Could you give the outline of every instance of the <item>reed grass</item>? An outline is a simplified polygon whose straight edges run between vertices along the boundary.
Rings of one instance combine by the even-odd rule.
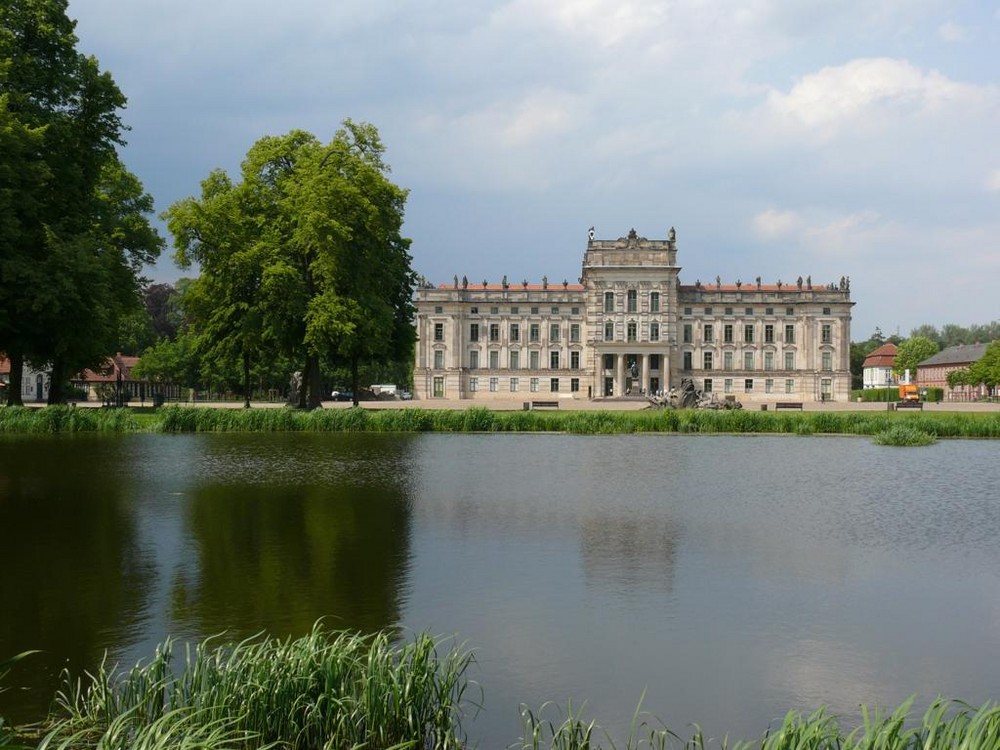
[[[38,749],[127,748],[225,748],[232,750],[267,747],[296,748],[420,748],[448,750],[465,746],[462,723],[466,710],[476,705],[467,698],[472,653],[459,645],[440,653],[441,642],[424,634],[397,646],[387,632],[369,636],[326,630],[319,624],[308,635],[294,640],[256,637],[237,643],[222,643],[211,637],[186,650],[180,669],[174,670],[174,641],[168,640],[159,646],[151,659],[122,672],[105,663],[83,679],[64,674],[64,686],[56,695],[54,711],[42,725]]]
[[[873,437],[873,442],[878,445],[904,447],[933,445],[937,440],[936,436],[907,425],[897,424],[886,430],[876,433]]]
[[[77,408],[73,406],[50,406],[42,408],[16,407],[0,407],[0,433],[47,434],[89,432],[114,433],[134,432],[138,430],[138,422],[128,409],[105,409]]]

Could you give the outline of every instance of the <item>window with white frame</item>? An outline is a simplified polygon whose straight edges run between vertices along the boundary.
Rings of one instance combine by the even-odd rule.
[[[660,342],[660,326],[658,322],[650,322],[650,342]]]
[[[570,325],[570,341],[573,343],[579,343],[581,339],[580,338],[580,324],[575,323]]]
[[[604,312],[614,312],[614,292],[606,291],[604,294]]]
[[[500,354],[499,350],[491,350],[489,353],[489,363],[490,369],[499,369],[499,358]]]
[[[571,351],[570,354],[570,369],[580,369],[580,351]]]
[[[444,341],[444,323],[434,323],[434,341]]]
[[[832,370],[832,353],[827,351],[822,352],[822,369],[826,371]]]
[[[479,368],[479,358],[480,352],[477,350],[469,350],[469,367],[471,370],[475,370]]]
[[[606,321],[604,325],[604,341],[613,341],[614,337],[614,324],[610,321]]]
[[[764,369],[769,371],[774,369],[774,353],[770,351],[764,352]]]
[[[549,365],[550,369],[559,369],[560,355],[560,351],[550,351],[550,361]]]
[[[559,392],[559,378],[550,378],[550,392],[556,393]]]
[[[515,343],[520,342],[520,325],[516,323],[510,324],[510,342]]]
[[[744,393],[749,394],[753,392],[754,383],[753,379],[745,379],[744,384]]]
[[[529,326],[529,341],[532,343],[538,343],[540,340],[540,325],[536,323],[531,323]]]
[[[509,386],[510,392],[519,392],[519,377],[511,377],[509,382]]]
[[[633,313],[637,312],[637,291],[634,289],[628,289],[627,292],[627,313]]]
[[[660,312],[660,293],[655,291],[650,293],[649,300],[651,313],[656,313]]]
[[[560,327],[558,323],[550,324],[549,337],[550,342],[558,342],[560,339]]]
[[[472,323],[470,326],[470,341],[475,342],[479,341],[479,323]]]
[[[714,326],[711,324],[705,324],[703,327],[703,341],[706,343],[714,343]]]
[[[529,388],[530,392],[538,392],[539,388],[539,378],[535,377],[529,379]]]
[[[785,393],[790,394],[794,393],[795,389],[795,383],[794,379],[785,379]]]
[[[434,369],[444,369],[444,351],[440,350],[436,350],[434,353]]]
[[[627,325],[627,341],[632,342],[637,341],[637,322],[629,322]]]
[[[535,370],[539,369],[539,360],[540,358],[539,353],[536,349],[535,351],[529,351],[529,368]]]
[[[499,389],[499,377],[490,377],[489,384],[489,388],[490,392],[497,392]]]
[[[570,391],[574,393],[580,391],[580,378],[571,378],[570,385]]]
[[[509,365],[510,369],[515,370],[520,369],[520,351],[516,350],[509,351]]]
[[[744,357],[743,368],[746,370],[752,370],[754,366],[754,355],[752,351],[744,352]]]
[[[476,375],[469,378],[469,388],[470,392],[478,392],[478,385],[479,379]]]
[[[791,370],[795,369],[795,353],[792,351],[785,351],[784,354],[784,370]]]
[[[432,393],[434,397],[442,398],[445,394],[444,377],[437,376],[433,378]]]
[[[713,352],[707,351],[703,353],[703,369],[708,370],[713,369]]]

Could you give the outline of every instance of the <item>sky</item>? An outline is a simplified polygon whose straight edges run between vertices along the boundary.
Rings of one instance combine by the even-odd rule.
[[[393,181],[409,190],[404,231],[412,241],[413,270],[437,284],[465,275],[471,280],[577,280],[590,226],[599,239],[615,239],[635,228],[640,236],[663,239],[676,226],[681,281],[792,281],[801,275],[821,284],[850,276],[853,311],[852,340],[866,340],[875,329],[906,336],[917,325],[976,324],[1000,319],[1000,2],[898,0],[237,0],[69,0],[82,52],[96,56],[128,97],[125,163],[143,182],[160,211],[191,194],[214,167],[234,173],[257,138],[303,128],[327,142],[345,118],[373,123],[382,134]],[[170,248],[148,275],[162,282],[179,278]]]

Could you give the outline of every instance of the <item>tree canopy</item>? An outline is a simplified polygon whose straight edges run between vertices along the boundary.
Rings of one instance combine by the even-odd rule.
[[[898,344],[894,367],[896,374],[903,375],[908,369],[912,377],[916,377],[917,365],[940,351],[938,345],[932,340],[922,336],[913,336]]]
[[[383,145],[374,126],[347,120],[328,145],[303,130],[261,139],[251,147],[242,164],[239,182],[218,169],[205,178],[199,198],[187,198],[172,205],[164,215],[177,248],[176,261],[184,268],[197,261],[201,268],[193,309],[199,349],[220,358],[240,358],[247,394],[252,364],[264,358],[285,357],[303,372],[301,406],[318,407],[324,391],[320,368],[348,367],[356,395],[358,391],[358,369],[367,359],[407,359],[414,341],[411,298],[414,276],[410,266],[409,241],[400,235],[407,192],[389,180]]]
[[[13,178],[0,193],[0,350],[8,353],[12,366],[8,403],[19,401],[21,366],[25,359],[52,366],[51,402],[61,401],[64,381],[72,372],[100,362],[116,346],[123,319],[139,308],[139,274],[143,265],[157,258],[163,242],[147,222],[153,201],[118,158],[117,149],[124,141],[120,112],[127,101],[109,74],[100,70],[97,60],[76,52],[75,23],[66,16],[66,0],[7,0],[0,5],[0,143],[3,147],[3,173]]]

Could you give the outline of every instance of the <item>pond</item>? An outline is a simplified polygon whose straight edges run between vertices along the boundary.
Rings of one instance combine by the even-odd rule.
[[[862,438],[661,435],[590,437],[554,435],[341,435],[299,434],[17,438],[0,440],[0,659],[28,648],[43,649],[8,677],[0,714],[19,722],[39,717],[54,692],[61,668],[91,669],[106,652],[126,664],[148,655],[164,636],[302,634],[321,616],[332,626],[370,631],[388,627],[456,636],[475,649],[485,709],[465,724],[470,737],[482,748],[502,748],[519,738],[518,706],[573,702],[620,739],[638,702],[684,736],[696,721],[713,737],[754,738],[789,709],[811,710],[824,705],[852,720],[860,703],[896,705],[915,692],[921,705],[941,694],[980,704],[1000,694],[1000,472],[996,442],[950,441],[920,449],[881,448]]]

